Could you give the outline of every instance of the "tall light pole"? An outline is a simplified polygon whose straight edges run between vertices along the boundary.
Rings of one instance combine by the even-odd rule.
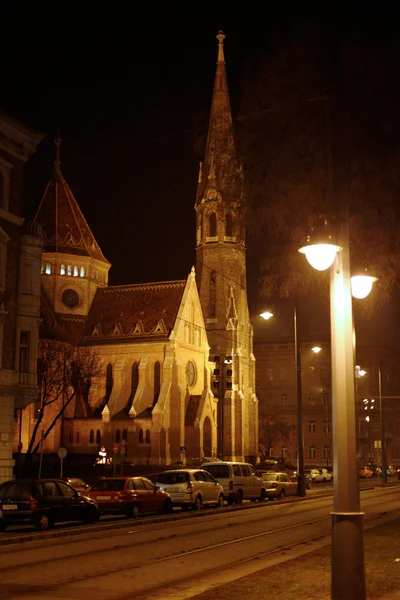
[[[385,423],[384,404],[384,399],[382,395],[382,369],[381,364],[379,364],[378,375],[379,402],[380,404],[380,419],[381,441],[381,446],[382,468],[382,483],[385,484],[387,483],[387,468],[386,445]]]
[[[350,270],[349,235],[348,218],[341,223],[340,246],[333,244],[331,239],[327,239],[329,257],[321,264],[323,248],[320,240],[317,248],[309,238],[309,244],[300,249],[314,267],[321,271],[330,267],[331,357],[332,363],[332,396],[333,438],[334,504],[332,516],[332,575],[331,587],[333,600],[365,600],[366,596],[364,561],[363,522],[363,514],[360,510],[360,502],[356,439],[355,372],[355,356],[352,305],[352,295]],[[317,253],[310,260],[308,254],[310,250]]]
[[[296,386],[296,434],[297,456],[297,495],[301,497],[306,496],[306,491],[304,469],[304,452],[303,435],[302,412],[302,388],[301,365],[301,352],[298,334],[298,328],[297,315],[298,311],[297,306],[297,301],[295,300],[293,311],[294,341],[295,351]],[[267,311],[259,315],[266,320],[267,320],[274,315]]]

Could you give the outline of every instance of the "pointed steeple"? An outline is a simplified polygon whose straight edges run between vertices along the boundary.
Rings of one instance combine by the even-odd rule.
[[[214,188],[219,192],[218,196],[224,201],[229,202],[242,200],[242,189],[235,146],[232,118],[224,56],[224,42],[225,36],[223,32],[219,31],[217,36],[218,42],[218,56],[207,140],[206,149],[202,170],[202,176],[198,184],[196,205],[200,203],[207,197],[208,188],[213,190],[209,197],[215,198]]]
[[[84,217],[72,192],[61,173],[60,162],[60,149],[61,141],[59,132],[55,141],[56,148],[53,175],[47,186],[34,220],[42,225],[44,240],[44,252],[57,252],[81,256],[87,256],[101,261],[109,265],[94,237]]]

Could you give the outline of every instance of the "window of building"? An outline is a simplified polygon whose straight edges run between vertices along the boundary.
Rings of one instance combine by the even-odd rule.
[[[209,314],[210,318],[215,318],[216,316],[216,273],[215,271],[211,271],[210,276],[210,299]]]
[[[96,444],[100,444],[101,442],[101,433],[99,429],[96,432]]]
[[[145,433],[145,443],[150,444],[150,431],[148,428]]]
[[[161,380],[161,369],[160,362],[156,361],[154,365],[154,397],[153,406],[155,405],[158,400],[160,392]]]
[[[316,449],[314,445],[310,445],[308,448],[308,458],[311,459],[315,459],[316,457]]]
[[[138,364],[139,363],[135,362],[132,364],[131,375],[131,398],[133,399],[137,390],[139,381],[139,373]]]
[[[309,420],[308,425],[308,432],[311,433],[315,433],[316,429],[316,424],[315,420]]]
[[[327,406],[329,402],[329,397],[328,390],[326,389],[322,389],[321,398],[321,403],[325,406]]]
[[[287,376],[287,374],[286,367],[280,367],[279,370],[279,376],[280,380],[285,380]]]
[[[19,357],[19,371],[27,373],[30,372],[29,365],[30,336],[30,331],[21,331],[20,334]]]
[[[284,460],[287,456],[287,450],[288,450],[286,446],[282,446],[281,451],[281,455]]]
[[[68,276],[72,276],[72,267],[73,266],[69,265],[67,267],[67,274]]]
[[[283,393],[282,393],[280,397],[280,404],[283,406],[287,405],[287,394]]]
[[[124,429],[122,432],[122,438],[123,440],[127,440],[127,429]]]
[[[325,445],[323,447],[323,459],[325,460],[329,460],[330,458],[330,450],[329,446]]]
[[[45,269],[46,274],[51,274],[51,267],[50,263],[46,263],[46,271]]]
[[[225,236],[228,237],[232,237],[233,235],[233,221],[232,216],[230,212],[229,211],[226,215],[225,220]]]
[[[116,443],[120,443],[121,439],[121,433],[119,429],[117,429],[116,432],[115,441]]]
[[[79,270],[78,266],[74,266],[74,276],[79,276]]]
[[[315,405],[315,399],[314,395],[310,394],[309,393],[308,400],[309,404],[311,405]]]
[[[271,368],[267,368],[267,381],[272,382],[274,378],[273,377],[273,368],[269,367]]]
[[[0,163],[0,207],[5,210],[9,210],[9,199],[10,177],[10,173],[11,165],[2,161]]]
[[[76,433],[76,443],[79,443],[80,441],[80,434],[78,430]]]
[[[61,264],[60,271],[60,275],[65,275],[66,271],[65,266],[65,264]]]
[[[80,277],[84,277],[85,275],[85,268],[82,266],[80,269]]]
[[[113,364],[109,363],[106,368],[106,394],[105,399],[107,404],[110,398],[113,386],[113,372],[112,365]]]
[[[44,274],[45,270],[44,263],[41,263],[41,274]]]
[[[327,419],[325,419],[324,422],[324,432],[326,433],[330,433],[330,421]]]
[[[142,444],[144,441],[144,436],[143,429],[140,429],[139,432],[139,444]]]
[[[93,444],[94,442],[94,430],[90,430],[89,443]]]
[[[69,433],[69,443],[71,443],[72,445],[73,441],[73,433],[71,430]]]
[[[275,448],[270,448],[269,452],[269,456],[271,457],[275,456],[274,449]]]
[[[210,237],[216,237],[217,235],[217,224],[216,215],[215,213],[211,213],[209,217],[209,233]]]

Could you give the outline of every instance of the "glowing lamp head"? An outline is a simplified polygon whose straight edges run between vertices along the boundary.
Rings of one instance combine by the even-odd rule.
[[[339,246],[331,244],[316,244],[304,246],[298,250],[299,252],[305,255],[310,265],[314,268],[319,271],[323,271],[328,269],[333,263],[337,252],[342,249]]]
[[[264,312],[259,315],[265,320],[269,320],[272,316],[273,318],[273,314],[271,312],[267,311]]]
[[[321,351],[321,347],[317,346],[314,346],[312,349],[312,351],[316,354],[317,354]]]
[[[356,275],[351,277],[351,284],[352,296],[358,299],[363,299],[367,297],[371,291],[374,282],[378,280],[376,279],[378,278],[367,275]]]

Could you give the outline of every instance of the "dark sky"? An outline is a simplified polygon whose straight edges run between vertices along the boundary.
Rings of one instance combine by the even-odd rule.
[[[267,49],[270,36],[288,30],[302,20],[334,19],[342,25],[361,27],[364,20],[369,28],[380,17],[394,25],[396,2],[364,2],[362,12],[356,5],[337,9],[338,2],[326,2],[319,13],[320,3],[308,4],[308,14],[304,13],[304,2],[266,2],[260,15],[242,8],[241,14],[228,16],[175,16],[158,14],[143,16],[130,13],[116,15],[67,11],[61,8],[50,13],[34,9],[10,9],[7,31],[1,33],[2,81],[0,109],[48,136],[28,163],[26,193],[26,216],[33,218],[51,173],[54,156],[53,140],[59,126],[62,140],[61,153],[62,170],[104,254],[111,263],[110,284],[123,284],[186,278],[195,260],[195,198],[199,157],[195,151],[196,123],[208,123],[217,56],[216,34],[220,28],[226,33],[225,56],[234,117],[240,104],[242,75],[247,61],[256,59]],[[249,271],[256,272],[258,265],[249,265]]]

